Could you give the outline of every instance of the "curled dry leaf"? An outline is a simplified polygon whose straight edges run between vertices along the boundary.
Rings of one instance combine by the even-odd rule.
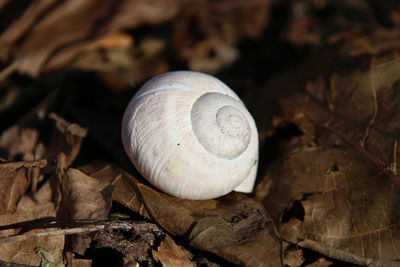
[[[282,121],[293,123],[302,131],[302,135],[283,142],[281,157],[275,164],[268,175],[272,180],[268,195],[264,196],[264,203],[276,226],[281,237],[291,242],[341,260],[369,266],[396,266],[399,256],[400,238],[398,205],[400,200],[400,177],[398,173],[398,135],[400,128],[400,90],[400,59],[396,58],[392,60],[385,59],[379,62],[373,58],[367,71],[359,71],[365,67],[360,66],[354,71],[347,74],[334,74],[309,83],[305,94],[282,101],[281,109],[284,116]]]
[[[258,202],[239,193],[233,193],[215,200],[193,201],[173,197],[157,191],[143,184],[116,166],[99,164],[95,166],[85,166],[80,169],[92,176],[96,176],[100,179],[110,181],[115,187],[113,199],[136,212],[150,217],[170,233],[187,238],[190,244],[197,248],[211,252],[231,262],[247,266],[281,266],[280,249],[280,242],[276,236],[274,228],[264,209]],[[268,262],[264,261],[268,257]]]
[[[52,112],[49,116],[54,122],[56,127],[53,132],[48,150],[46,154],[46,158],[51,159],[55,159],[59,153],[63,153],[65,156],[64,163],[66,167],[70,166],[77,156],[80,150],[83,140],[86,137],[88,129],[82,127],[77,124],[68,122],[56,114]]]
[[[46,1],[41,0],[29,3],[21,16],[10,17],[14,20],[8,22],[9,27],[5,29],[0,38],[1,53],[0,58],[11,62],[10,68],[26,74],[35,76],[42,72],[57,68],[63,65],[87,45],[94,42],[99,38],[121,29],[131,29],[144,24],[157,24],[168,20],[175,16],[179,6],[177,0],[160,1],[156,0],[146,1],[135,0],[131,1],[113,0],[100,1],[92,0],[83,2],[78,0],[61,1],[57,0]],[[0,6],[0,14],[6,10],[7,5]]]
[[[17,206],[17,204],[22,195],[26,192],[31,183],[32,178],[31,175],[38,169],[42,168],[46,166],[47,162],[46,160],[36,160],[38,161],[18,162],[14,162],[0,163],[0,214],[9,214],[14,212]]]

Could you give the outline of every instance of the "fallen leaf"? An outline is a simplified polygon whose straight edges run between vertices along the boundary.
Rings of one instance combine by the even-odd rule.
[[[66,183],[68,186],[66,200],[69,203],[71,219],[75,221],[84,220],[103,220],[107,218],[109,210],[111,207],[111,197],[114,186],[103,183],[96,179],[86,175],[77,169],[69,168],[66,172]]]
[[[100,169],[97,175],[99,179],[111,181],[115,188],[114,200],[140,214],[148,216],[170,233],[187,238],[190,244],[197,248],[211,252],[233,263],[248,266],[282,266],[280,255],[280,242],[275,234],[275,230],[268,216],[260,203],[239,193],[233,193],[215,200],[197,201],[176,198],[157,191],[141,183],[136,179],[114,165],[108,164],[108,166],[103,164],[84,166],[82,170],[93,176],[96,169]],[[270,260],[265,262],[266,257]]]
[[[281,102],[281,109],[286,121],[298,126],[302,134],[289,140],[282,141],[281,157],[271,167],[268,176],[272,180],[270,189],[264,199],[264,204],[272,218],[281,237],[300,246],[312,249],[328,256],[353,263],[371,266],[396,266],[400,236],[397,207],[400,200],[399,195],[400,178],[398,174],[397,147],[400,116],[399,110],[400,96],[398,88],[400,77],[400,59],[391,59],[372,59],[369,69],[365,71],[359,66],[346,74],[334,74],[308,83],[305,94],[287,99]]]
[[[112,196],[113,201],[115,201],[146,218],[151,218],[144,206],[141,199],[139,194],[137,193],[136,184],[139,183],[135,178],[123,170],[116,166],[105,162],[101,162],[97,161],[80,167],[79,170],[94,178],[95,178],[104,183],[107,183],[115,187]]]
[[[290,267],[297,267],[301,266],[304,261],[303,252],[301,249],[297,248],[298,249],[293,248],[289,248],[284,250],[284,264]]]
[[[87,129],[75,124],[67,122],[62,118],[51,112],[60,96],[56,90],[47,96],[40,104],[25,115],[11,127],[3,132],[0,138],[0,151],[10,160],[14,161],[21,158],[27,161],[46,159],[48,163],[44,169],[33,169],[30,175],[29,183],[32,187],[32,191],[35,192],[40,179],[43,175],[51,173],[55,168],[54,164],[57,153],[63,152],[66,156],[66,164],[69,166],[76,158],[80,150],[83,139],[87,133]],[[54,120],[53,132],[50,142],[48,140],[48,131],[51,131],[50,125],[48,117]]]
[[[80,150],[83,140],[86,136],[88,130],[74,123],[70,123],[66,121],[55,113],[51,113],[48,117],[55,121],[54,122],[56,127],[55,128],[52,135],[49,147],[46,154],[46,158],[51,159],[55,159],[59,153],[63,153],[65,156],[65,163],[66,167],[70,166],[77,156]]]
[[[52,192],[48,181],[36,192],[35,199],[29,196],[23,196],[19,202],[16,211],[12,214],[8,214],[0,215],[0,236],[8,236],[22,233],[35,233],[44,232],[53,229],[58,229],[51,226],[42,230],[43,226],[55,220],[56,216],[56,210],[55,205],[51,202]],[[61,235],[57,236],[47,236],[19,241],[0,242],[0,260],[4,262],[39,266],[41,259],[35,252],[35,247],[42,247],[58,261],[62,261],[62,253],[64,245],[64,236]]]
[[[8,160],[13,161],[17,159],[32,160],[37,160],[44,157],[44,152],[40,144],[40,139],[41,131],[46,125],[46,120],[48,115],[54,104],[54,102],[59,92],[50,93],[44,100],[25,115],[20,118],[14,125],[3,132],[0,137],[0,150]]]
[[[166,62],[167,40],[159,38],[151,37],[144,38],[138,45],[134,46],[133,41],[131,36],[127,34],[112,34],[101,39],[78,53],[67,65],[68,68],[75,68],[83,70],[93,71],[97,72],[100,79],[116,91],[129,91],[134,86],[141,83],[145,80],[170,69]]]
[[[44,160],[36,160],[38,161],[20,162],[14,162],[0,163],[0,214],[9,214],[14,212],[17,206],[17,204],[22,195],[24,194],[30,185],[32,180],[31,178],[31,174],[34,173],[35,169],[39,169],[45,167],[48,161]]]
[[[190,253],[179,246],[175,243],[171,237],[167,236],[161,243],[157,250],[152,250],[153,257],[161,263],[163,267],[192,267],[197,266],[189,260]]]
[[[178,1],[174,0],[164,1],[153,0],[144,2],[139,0],[129,1],[113,1],[109,0],[100,2],[95,0],[82,2],[78,0],[59,1],[55,0],[48,1],[43,0],[33,2],[26,8],[20,17],[12,17],[13,21],[8,22],[10,26],[2,33],[0,40],[1,51],[0,59],[11,61],[11,68],[21,73],[37,76],[40,72],[51,70],[61,66],[67,62],[87,45],[95,42],[98,38],[123,29],[132,29],[144,24],[153,25],[169,20],[176,15],[179,9]]]
[[[59,209],[58,210],[59,217],[62,218],[66,226],[74,226],[83,221],[97,221],[107,219],[109,211],[111,207],[111,197],[114,186],[102,182],[97,179],[91,177],[76,169],[72,168],[65,169],[65,164],[66,158],[61,154],[58,158],[60,162],[58,167],[56,176],[57,182],[57,189],[58,195],[56,196]],[[69,239],[75,252],[83,255],[85,251],[90,245],[92,238],[84,234],[73,236]]]

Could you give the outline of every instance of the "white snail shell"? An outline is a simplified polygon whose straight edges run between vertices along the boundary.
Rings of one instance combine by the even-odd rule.
[[[175,71],[156,76],[143,85],[130,102],[124,114],[122,125],[122,138],[124,149],[139,172],[151,183],[162,191],[175,196],[190,199],[211,199],[227,194],[233,190],[248,193],[252,191],[256,177],[258,157],[258,134],[254,120],[240,99],[232,90],[219,80],[209,75],[201,73],[188,71]]]

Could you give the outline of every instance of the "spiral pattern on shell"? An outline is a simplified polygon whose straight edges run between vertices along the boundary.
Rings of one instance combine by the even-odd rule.
[[[152,184],[163,191],[175,196],[191,199],[208,199],[218,197],[226,194],[233,190],[244,192],[251,192],[253,187],[257,168],[258,154],[258,135],[254,120],[240,99],[232,90],[219,80],[209,75],[190,71],[177,71],[156,76],[143,85],[130,102],[125,112],[122,125],[122,139],[125,150],[138,171]]]

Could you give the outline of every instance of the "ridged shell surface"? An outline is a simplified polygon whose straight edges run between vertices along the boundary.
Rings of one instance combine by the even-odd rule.
[[[236,94],[232,90],[219,80],[209,75],[190,71],[177,71],[156,76],[143,85],[130,102],[124,114],[122,126],[122,139],[125,150],[138,171],[151,183],[164,192],[179,197],[191,199],[210,199],[224,195],[233,190],[244,192],[251,192],[253,187],[257,169],[258,155],[258,136],[256,127],[252,117]]]

